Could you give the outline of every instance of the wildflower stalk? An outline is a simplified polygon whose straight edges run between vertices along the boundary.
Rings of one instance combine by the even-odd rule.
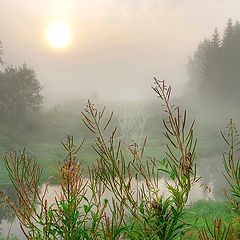
[[[75,146],[73,137],[68,136],[66,142],[61,142],[66,152],[66,157],[63,163],[60,163],[59,169],[60,181],[60,192],[56,195],[54,204],[49,204],[46,197],[48,189],[48,183],[42,192],[40,190],[40,180],[42,168],[23,151],[19,155],[16,153],[10,153],[5,156],[5,163],[11,180],[15,188],[17,195],[17,203],[13,203],[9,197],[6,197],[9,204],[13,209],[19,221],[22,230],[27,239],[36,240],[46,240],[65,239],[63,240],[89,239],[93,240],[97,239],[101,239],[102,226],[101,221],[108,206],[108,202],[102,199],[105,189],[101,183],[99,183],[92,170],[89,169],[89,180],[83,179],[81,163],[77,158],[77,154],[83,143],[79,146]]]
[[[87,127],[96,137],[96,142],[93,147],[98,155],[98,160],[95,169],[96,174],[110,192],[112,192],[116,200],[116,207],[125,206],[122,208],[118,208],[122,216],[126,213],[133,223],[132,225],[127,224],[125,219],[121,222],[122,226],[132,230],[127,232],[128,239],[155,239],[168,240],[175,239],[186,230],[188,226],[182,220],[185,205],[187,202],[191,188],[198,179],[196,175],[196,165],[194,162],[195,154],[196,140],[193,133],[194,121],[190,124],[190,127],[186,130],[188,124],[186,111],[182,114],[179,107],[175,108],[170,105],[170,100],[171,88],[166,87],[164,81],[159,81],[155,79],[155,85],[153,89],[162,100],[168,120],[164,120],[164,126],[166,130],[164,136],[170,141],[167,145],[167,158],[159,162],[154,158],[145,158],[144,151],[147,142],[146,138],[141,147],[134,143],[127,147],[132,156],[129,160],[129,156],[123,153],[121,141],[116,142],[115,137],[117,129],[110,130],[110,135],[107,131],[110,124],[113,114],[108,117],[104,116],[105,108],[99,112],[89,100],[87,106],[83,115],[83,121]],[[165,198],[163,193],[159,187],[159,183],[162,172],[165,172],[174,184],[167,181],[167,187],[171,197]],[[138,232],[141,228],[141,233]]]
[[[231,119],[227,127],[229,133],[225,134],[222,131],[221,134],[227,146],[227,151],[223,153],[223,163],[225,170],[226,171],[222,174],[226,177],[225,178],[229,184],[230,188],[230,196],[225,190],[225,194],[227,198],[229,203],[234,211],[239,215],[240,215],[240,165],[239,155],[240,151],[239,143],[240,144],[239,136],[236,128],[235,125]]]

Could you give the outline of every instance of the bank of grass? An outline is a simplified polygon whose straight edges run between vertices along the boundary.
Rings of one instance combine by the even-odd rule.
[[[211,225],[214,219],[221,218],[224,224],[227,225],[231,223],[235,217],[235,215],[227,203],[223,201],[203,200],[199,200],[188,207],[184,216],[184,221],[185,221],[192,226],[188,238],[189,240],[196,239],[196,236],[198,232],[202,228],[206,226],[206,221]]]
[[[60,142],[54,141],[56,142],[40,143],[34,143],[28,146],[26,146],[26,150],[29,155],[34,159],[36,158],[37,162],[44,168],[41,181],[44,182],[51,177],[53,183],[57,183],[58,177],[59,166],[59,162],[63,161],[65,157],[64,150]],[[92,140],[86,140],[79,154],[81,160],[83,160],[83,167],[87,172],[88,166],[92,165],[96,160],[96,155],[92,148]],[[16,151],[23,150],[24,146],[18,145],[11,148],[0,147],[0,181],[1,185],[10,184],[10,180],[6,170],[4,166],[3,157],[8,151]],[[82,139],[80,139],[75,141],[81,143]]]
[[[55,184],[57,179],[58,166],[58,162],[64,161],[64,151],[61,145],[60,140],[57,141],[33,143],[25,145],[21,144],[14,144],[7,146],[0,146],[0,184],[9,184],[10,182],[8,175],[3,163],[3,157],[6,152],[13,151],[18,151],[24,149],[26,146],[26,150],[32,158],[36,158],[37,162],[44,167],[42,178],[42,182],[46,181],[51,176]],[[165,143],[163,138],[157,138],[153,136],[148,136],[148,140],[145,151],[145,155],[151,157],[155,156],[158,160],[162,159],[165,155]],[[83,167],[85,171],[96,162],[96,154],[92,148],[92,144],[94,143],[94,139],[86,139],[79,154],[80,158],[83,162]],[[206,151],[211,155],[208,151],[209,145],[212,146],[214,141],[209,138],[204,141],[199,141],[199,148],[200,150],[197,157],[201,160],[201,157],[205,157]],[[75,141],[80,143],[83,139],[79,139]],[[221,160],[220,155],[219,157],[219,163]]]
[[[96,162],[96,155],[91,146],[94,142],[85,126],[82,124],[80,113],[83,110],[84,106],[83,104],[78,108],[79,114],[61,111],[49,111],[40,116],[37,123],[31,128],[28,126],[17,128],[12,128],[6,125],[0,125],[0,184],[9,184],[10,182],[6,171],[3,165],[3,156],[6,152],[15,150],[16,151],[21,150],[26,147],[27,151],[33,158],[36,157],[38,163],[44,167],[42,179],[43,183],[52,175],[54,182],[56,179],[58,162],[63,160],[64,156],[64,152],[60,142],[68,134],[76,136],[76,143],[81,142],[83,138],[87,138],[80,153],[80,159],[83,160],[83,166],[85,170],[94,163]],[[144,108],[147,114],[147,116],[143,133],[143,139],[146,135],[148,139],[145,151],[145,155],[155,157],[159,160],[165,156],[166,146],[165,148],[166,140],[162,134],[164,130],[161,121],[161,113],[158,114],[158,109],[152,110],[150,106],[146,105]],[[220,134],[218,130],[210,129],[206,128],[206,123],[204,123],[204,127],[197,126],[198,143],[197,158],[208,158],[222,152],[221,146],[225,146],[222,141],[215,141],[215,139],[220,139]],[[118,133],[120,134],[121,129],[116,118],[112,124],[118,126]]]

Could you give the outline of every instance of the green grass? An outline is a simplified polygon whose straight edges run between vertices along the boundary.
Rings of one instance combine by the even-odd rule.
[[[195,236],[200,229],[205,226],[205,221],[206,221],[211,224],[213,220],[217,218],[221,218],[223,222],[227,225],[231,223],[235,215],[234,214],[231,210],[226,202],[219,201],[203,200],[199,200],[191,205],[187,210],[185,215],[184,216],[184,221],[193,226],[193,228],[191,231],[193,235],[189,240],[194,239],[196,239]]]
[[[56,181],[58,177],[57,175],[59,167],[59,162],[63,162],[65,157],[64,150],[60,142],[51,142],[47,143],[34,143],[30,146],[26,146],[26,150],[31,157],[36,159],[39,164],[44,167],[42,178],[42,182],[46,181],[50,177],[52,177],[53,182],[57,182]],[[79,157],[83,162],[83,167],[85,170],[95,162],[96,155],[92,148],[92,140],[86,140],[82,148],[79,153]],[[9,151],[9,149],[5,149],[0,147],[0,184],[9,184],[10,180],[4,165],[3,158],[4,154]],[[11,150],[15,150],[13,151],[23,150],[23,146],[17,145],[19,146],[14,146]],[[82,140],[75,141],[80,144]]]
[[[213,220],[215,218],[220,218],[220,217],[226,222],[231,222],[231,221],[234,216],[234,215],[226,202],[209,200],[200,200],[194,203],[189,207],[185,216],[185,220],[192,223],[197,219],[196,226],[201,227],[203,226],[205,221],[204,219],[206,219],[209,221]]]
[[[32,157],[36,157],[37,161],[44,167],[43,178],[43,182],[51,176],[56,177],[58,162],[64,159],[63,150],[60,141],[64,139],[69,134],[74,135],[76,142],[81,142],[83,138],[87,139],[84,144],[82,150],[80,153],[80,159],[83,160],[83,165],[85,169],[96,161],[96,156],[91,146],[93,143],[92,135],[89,130],[85,127],[81,119],[82,118],[80,113],[85,105],[85,103],[81,103],[75,114],[69,111],[69,105],[64,111],[54,110],[46,111],[40,115],[36,122],[32,123],[31,129],[28,125],[14,128],[2,123],[0,125],[0,184],[6,184],[10,183],[2,161],[5,152],[15,150],[22,150],[25,146]],[[145,155],[155,157],[159,160],[165,156],[166,146],[165,148],[166,140],[163,135],[162,114],[160,108],[145,104],[144,110],[147,115],[143,137],[147,136],[148,140],[146,148]],[[204,127],[199,124],[197,126],[198,145],[197,148],[197,157],[198,159],[211,157],[217,153],[221,155],[223,143],[219,131],[217,130],[207,128],[205,123]],[[117,125],[118,121],[114,117],[113,126]],[[112,110],[116,112],[114,107],[109,107],[108,110]],[[120,128],[118,126],[118,132],[120,132]]]
[[[0,184],[6,184],[10,183],[8,176],[3,163],[3,157],[6,152],[14,150],[15,151],[22,150],[26,147],[27,151],[32,157],[37,159],[37,161],[40,165],[44,166],[42,181],[46,181],[50,176],[53,176],[55,180],[58,169],[58,162],[64,161],[64,151],[61,145],[61,140],[59,139],[58,141],[44,142],[36,142],[24,144],[13,144],[6,146],[0,145]],[[149,136],[148,139],[145,151],[145,156],[156,157],[157,160],[161,160],[165,155],[165,142],[163,137],[156,138],[155,136]],[[90,166],[96,161],[96,154],[92,148],[93,139],[88,138],[84,143],[82,148],[79,154],[81,160],[83,160],[83,166],[85,170]],[[213,141],[211,139],[207,139],[204,141],[199,141],[199,148],[198,159],[205,155],[209,148],[208,144],[209,145],[213,144]],[[76,142],[80,144],[83,138],[82,139],[78,139],[76,134]],[[218,162],[222,162],[220,156]],[[1,144],[1,138],[0,141]]]

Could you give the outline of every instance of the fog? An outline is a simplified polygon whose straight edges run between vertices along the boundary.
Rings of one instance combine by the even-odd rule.
[[[116,112],[115,122],[120,125],[120,135],[128,135],[129,140],[136,138],[143,140],[143,136],[150,135],[156,142],[162,132],[160,112],[159,107],[153,102],[156,98],[151,88],[153,78],[164,79],[173,87],[173,94],[177,99],[177,103],[187,108],[190,113],[190,117],[198,120],[196,127],[199,137],[200,153],[197,158],[202,159],[199,165],[209,164],[209,169],[215,169],[224,149],[218,132],[226,127],[229,118],[234,117],[239,120],[239,115],[233,103],[238,103],[238,72],[231,72],[226,66],[230,65],[229,57],[236,63],[233,68],[238,69],[238,56],[233,58],[238,50],[225,47],[226,37],[226,24],[232,18],[231,24],[237,29],[235,36],[238,42],[240,33],[238,24],[240,1],[228,0],[183,1],[163,0],[137,0],[84,0],[80,1],[48,0],[41,1],[29,0],[12,0],[6,1],[0,0],[0,23],[3,58],[7,65],[20,66],[25,63],[36,72],[37,79],[43,87],[42,91],[45,115],[39,117],[25,116],[20,104],[15,112],[9,114],[8,107],[6,113],[2,112],[2,120],[14,125],[13,131],[7,131],[4,148],[11,149],[17,141],[22,146],[29,145],[33,142],[54,141],[64,138],[68,133],[79,136],[79,128],[83,134],[88,135],[79,125],[79,115],[86,103],[86,98],[105,103]],[[67,47],[60,49],[55,48],[48,43],[46,36],[48,25],[57,20],[63,20],[69,24],[72,35],[72,39]],[[216,55],[212,49],[214,28],[218,27],[218,33],[215,42],[220,55]],[[61,106],[60,110],[73,110],[75,115],[65,115],[59,112],[59,108],[53,106]],[[38,96],[35,104],[41,104],[42,97]],[[231,78],[233,84],[228,85],[227,80]],[[28,134],[22,139],[25,130]],[[163,149],[162,139],[160,148]],[[213,142],[214,137],[219,140]],[[208,182],[213,180],[209,177]]]
[[[69,100],[87,98],[97,94],[100,99],[119,101],[140,101],[154,99],[153,93],[150,88],[154,76],[168,81],[174,88],[174,94],[178,96],[183,93],[183,89],[188,79],[186,72],[186,63],[196,48],[199,42],[205,38],[210,37],[214,28],[218,26],[220,31],[224,28],[227,20],[231,16],[235,21],[239,16],[238,10],[240,6],[240,2],[235,0],[176,1],[170,0],[130,0],[105,0],[77,1],[71,0],[67,1],[61,0],[57,1],[13,0],[6,1],[0,0],[0,17],[1,40],[3,44],[4,59],[8,64],[19,65],[26,63],[33,67],[37,74],[40,82],[44,85],[43,92],[46,104],[54,105]],[[73,35],[73,40],[69,47],[63,50],[59,51],[48,46],[45,37],[46,25],[57,19],[63,19],[71,24]]]
[[[0,0],[0,160],[5,159],[6,163],[16,162],[6,152],[26,149],[26,156],[37,159],[37,166],[43,166],[43,172],[33,191],[39,191],[41,185],[47,182],[56,186],[50,186],[49,201],[52,191],[59,189],[60,177],[64,178],[65,171],[75,171],[71,159],[82,172],[84,179],[97,177],[99,182],[105,184],[100,175],[90,176],[87,170],[98,165],[97,174],[111,172],[111,166],[119,168],[117,172],[125,176],[121,184],[136,171],[142,179],[134,185],[149,185],[147,181],[154,178],[166,185],[152,189],[164,197],[166,186],[172,191],[167,183],[173,184],[172,180],[189,182],[176,184],[176,192],[186,190],[187,196],[190,189],[190,180],[196,176],[200,179],[195,185],[185,203],[187,207],[192,207],[193,202],[200,200],[207,204],[212,200],[227,200],[225,193],[230,193],[230,197],[234,196],[234,188],[239,189],[239,146],[240,139],[238,133],[240,118],[239,108],[240,68],[240,1],[236,0],[41,0]],[[0,229],[5,236],[8,231],[8,218],[14,220],[14,215],[1,204],[2,191],[14,201],[17,196],[10,179],[4,161],[0,161]],[[155,82],[156,89],[152,88],[155,79],[164,80],[167,86],[173,86],[169,103],[157,90],[162,90],[162,82]],[[104,171],[103,164],[96,161],[104,159],[110,156],[108,171]],[[143,184],[145,176],[141,173],[142,166],[147,166],[149,177]],[[13,233],[19,233],[18,222],[13,220]],[[143,203],[155,209],[153,195],[150,200]],[[75,148],[84,138],[84,143],[79,154]],[[96,115],[96,109],[101,110],[105,105],[107,110],[102,114]],[[27,174],[24,169],[31,169],[25,165],[22,169],[23,181]],[[229,176],[234,184],[231,186],[222,173]],[[135,166],[127,171],[122,170],[125,166]],[[17,175],[21,168],[17,166],[13,173]],[[229,162],[223,165],[223,155]],[[106,115],[111,116],[108,123]],[[238,168],[233,172],[231,166]],[[115,145],[119,147],[114,153]],[[126,159],[123,165],[115,165],[121,163]],[[196,150],[194,143],[197,137]],[[190,126],[190,132],[185,131]],[[67,157],[71,158],[70,165]]]

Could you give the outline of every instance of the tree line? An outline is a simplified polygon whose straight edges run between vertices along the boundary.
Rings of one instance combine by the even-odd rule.
[[[217,28],[216,27],[213,33],[211,39],[205,39],[201,41],[193,55],[189,60],[187,67],[189,78],[187,90],[190,94],[194,93],[200,100],[207,101],[214,101],[218,103],[226,103],[231,104],[236,103],[240,99],[239,95],[240,81],[240,25],[239,21],[233,22],[231,18],[229,18],[226,26],[222,35],[222,37]]]

